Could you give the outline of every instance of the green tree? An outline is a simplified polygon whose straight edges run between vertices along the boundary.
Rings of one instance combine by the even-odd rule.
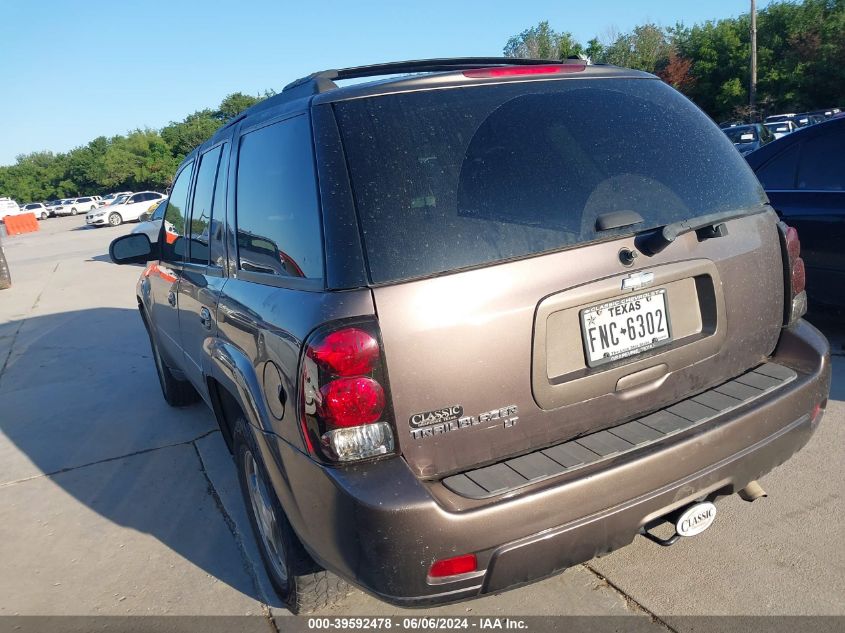
[[[260,101],[261,98],[248,95],[240,92],[236,92],[225,97],[215,113],[215,117],[224,121],[228,120],[236,116],[243,111]]]
[[[582,54],[584,49],[573,37],[570,32],[558,32],[551,29],[548,21],[542,21],[536,27],[532,27],[523,31],[519,34],[510,38],[504,47],[503,52],[506,57],[522,58],[553,59],[561,60]]]

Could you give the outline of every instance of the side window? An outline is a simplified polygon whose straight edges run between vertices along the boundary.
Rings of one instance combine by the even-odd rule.
[[[202,154],[198,170],[192,207],[190,229],[187,234],[190,239],[189,262],[197,264],[207,265],[209,260],[209,236],[216,177],[219,160],[221,153],[221,146]]]
[[[790,147],[778,154],[762,167],[757,173],[757,175],[765,190],[793,190],[795,187],[795,174],[800,147],[802,143],[794,143]]]
[[[191,179],[193,163],[188,163],[177,176],[172,187],[166,207],[161,235],[164,239],[160,238],[162,254],[162,260],[177,263],[182,263],[185,253],[185,229],[189,186]]]
[[[245,134],[241,139],[237,173],[236,214],[239,267],[243,270],[280,276],[319,279],[323,276],[321,234],[309,119],[301,115]]]
[[[136,194],[132,196],[127,200],[127,204],[131,204],[141,202],[142,200],[142,194]]]
[[[845,130],[840,131],[831,131],[823,135],[819,135],[805,141],[798,168],[797,189],[804,190],[845,191]]]
[[[226,205],[229,144],[224,144],[221,158],[219,162],[218,172],[214,194],[212,217],[210,225],[210,264],[222,268],[226,262],[226,254],[224,226]]]

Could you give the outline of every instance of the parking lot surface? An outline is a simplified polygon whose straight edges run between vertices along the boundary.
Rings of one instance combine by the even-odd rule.
[[[86,229],[82,217],[44,220],[38,233],[4,239],[4,246],[13,276],[13,288],[0,292],[0,561],[0,615],[188,614],[229,615],[285,615],[265,577],[240,496],[234,467],[210,411],[202,404],[179,410],[169,408],[161,398],[147,339],[136,308],[134,286],[141,268],[113,266],[107,255],[109,241],[132,227]],[[638,537],[631,546],[530,586],[469,602],[410,613],[467,615],[637,614],[650,616],[648,626],[658,630],[686,628],[678,616],[710,614],[845,615],[845,523],[840,519],[845,476],[842,455],[845,438],[845,330],[835,317],[819,320],[834,346],[834,382],[825,420],[807,448],[761,481],[769,496],[751,504],[734,497],[718,502],[719,516],[710,530],[665,549]],[[344,605],[323,615],[380,615],[409,613],[356,591]]]

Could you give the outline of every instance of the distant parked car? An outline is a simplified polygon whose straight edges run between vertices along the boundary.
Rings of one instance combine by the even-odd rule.
[[[98,204],[100,207],[108,205],[114,202],[118,197],[131,195],[133,193],[130,191],[125,191],[123,192],[118,192],[112,193],[102,197],[98,202]]]
[[[774,140],[774,136],[770,130],[764,125],[760,123],[741,125],[723,128],[723,132],[728,136],[740,153],[744,155],[761,147]]]
[[[47,219],[50,215],[45,204],[43,203],[30,203],[23,206],[21,210],[22,213],[33,213],[37,218],[42,220]]]
[[[786,120],[781,122],[772,122],[764,124],[773,135],[776,140],[794,131],[798,128],[792,120]]]
[[[141,215],[147,211],[151,202],[165,198],[164,194],[151,191],[133,193],[131,196],[119,196],[112,204],[88,214],[86,218],[86,224],[94,226],[102,226],[108,224],[112,226],[118,226],[124,222],[135,221],[139,220]]]
[[[797,115],[794,113],[783,113],[785,114],[780,114],[768,116],[764,119],[764,123],[776,122],[780,122],[792,119]]]
[[[8,198],[0,198],[0,220],[10,215],[16,215],[20,213],[20,208],[17,202]]]
[[[832,117],[839,112],[840,112],[840,108],[827,108],[809,112],[808,114],[818,115],[823,117],[826,120]]]
[[[787,224],[797,229],[801,237],[801,251],[806,267],[808,297],[812,302],[840,307],[845,307],[845,220],[845,118],[833,118],[825,122],[803,128],[748,155],[746,159],[757,175],[769,197],[771,204]]]
[[[799,128],[817,124],[825,120],[824,114],[804,113],[796,115],[793,120]]]
[[[73,199],[63,200],[61,205],[54,208],[55,215],[60,216],[72,215],[73,216],[97,208],[97,204],[92,197],[88,196]]]
[[[55,208],[61,205],[62,201],[58,199],[49,201],[45,204],[49,217],[54,217],[56,216],[55,212]]]

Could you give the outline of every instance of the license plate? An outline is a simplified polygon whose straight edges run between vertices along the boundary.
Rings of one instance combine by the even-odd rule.
[[[671,342],[671,334],[669,317],[666,305],[666,289],[657,289],[646,293],[618,299],[583,309],[580,314],[583,339],[588,366],[592,367],[622,359]]]

